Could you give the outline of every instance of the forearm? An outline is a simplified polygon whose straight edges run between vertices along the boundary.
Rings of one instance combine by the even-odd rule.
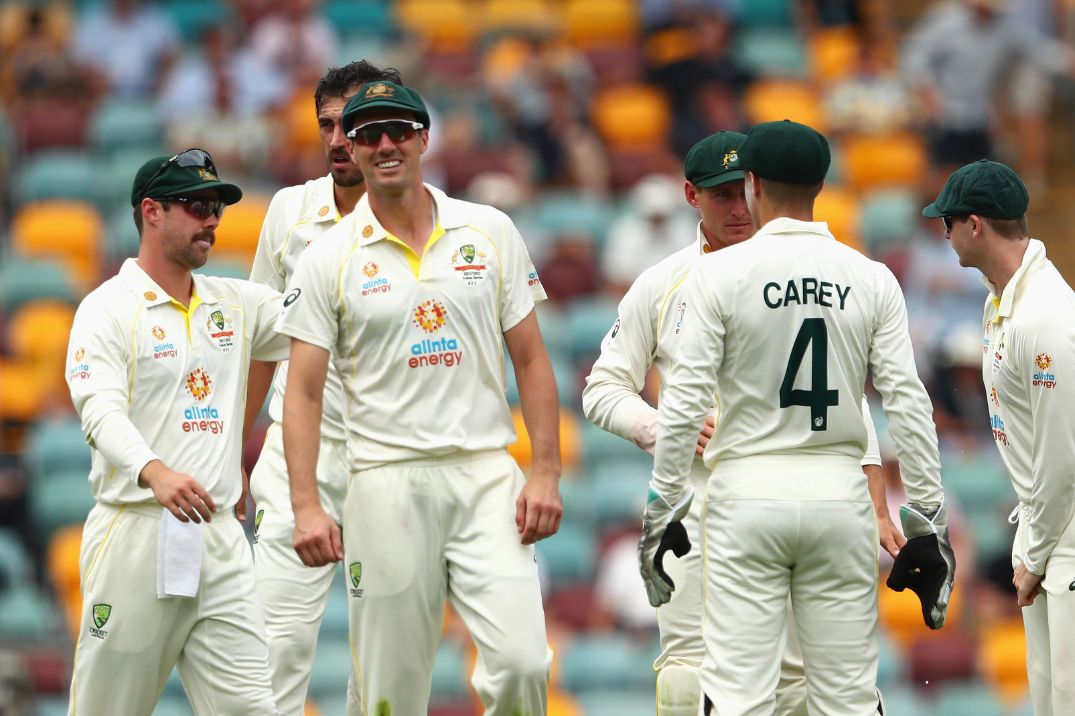
[[[310,394],[290,387],[285,396],[283,415],[283,437],[285,457],[289,478],[292,507],[295,513],[320,503],[316,474],[320,440],[320,426],[322,410],[322,399],[320,394]]]
[[[90,445],[98,450],[109,464],[138,485],[140,473],[146,465],[157,458],[156,454],[149,446],[137,428],[125,413],[117,407],[109,406],[94,406],[92,401],[88,401],[81,413],[83,430]]]
[[[242,442],[245,445],[252,429],[257,420],[271,385],[275,373],[276,363],[257,360],[252,360],[249,367],[246,405],[244,413],[243,438]]]
[[[862,467],[867,479],[867,484],[870,497],[876,514],[878,518],[890,519],[886,490],[884,482],[883,469],[880,465],[867,464]]]
[[[647,403],[638,393],[618,383],[602,382],[589,382],[583,393],[583,406],[585,417],[597,426],[606,431],[633,442],[642,449],[652,454],[655,446],[658,411]]]
[[[554,373],[546,354],[542,353],[515,367],[523,417],[533,450],[532,465],[534,469],[559,477],[561,469],[559,437],[559,405]]]

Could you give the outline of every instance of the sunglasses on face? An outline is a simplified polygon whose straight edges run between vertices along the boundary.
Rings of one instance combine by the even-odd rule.
[[[352,129],[347,134],[348,138],[352,139],[359,144],[365,146],[375,146],[380,143],[382,135],[386,134],[393,143],[398,144],[409,140],[415,136],[419,130],[423,129],[424,125],[419,122],[407,120],[390,119],[373,121]]]
[[[217,174],[214,162],[207,151],[196,148],[191,148],[173,156],[163,163],[158,168],[143,185],[143,187],[150,187],[154,180],[162,174],[166,168],[174,164],[180,167],[198,167],[203,168],[213,174]]]
[[[167,197],[153,199],[156,201],[164,203],[175,203],[179,204],[192,216],[203,221],[207,219],[212,215],[218,219],[222,218],[226,205],[224,201],[218,199],[183,197]]]
[[[941,219],[946,233],[950,233],[952,229],[953,224],[951,216],[942,216]]]

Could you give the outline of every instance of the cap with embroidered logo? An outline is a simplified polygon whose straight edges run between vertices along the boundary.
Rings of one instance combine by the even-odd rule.
[[[387,81],[375,81],[364,84],[354,96],[349,99],[341,116],[341,124],[344,132],[349,132],[355,125],[358,116],[366,111],[377,108],[389,108],[405,110],[413,113],[416,119],[428,130],[430,122],[430,116],[425,104],[419,94],[410,88]]]
[[[709,188],[728,182],[745,178],[740,162],[738,152],[739,148],[746,139],[746,135],[730,131],[721,131],[704,138],[691,147],[687,154],[684,165],[684,177],[698,188]]]
[[[825,136],[809,126],[786,120],[762,123],[751,128],[738,152],[741,167],[762,179],[791,184],[818,184],[824,181],[831,162],[831,152]]]
[[[982,159],[959,168],[948,178],[936,200],[922,210],[922,216],[929,218],[939,218],[943,216],[965,216],[973,214],[999,220],[1012,220],[1021,218],[1026,212],[1029,204],[1029,196],[1025,186],[1017,174],[1010,168],[1002,163]]]
[[[146,161],[138,170],[132,183],[131,206],[137,206],[145,198],[163,198],[181,196],[207,189],[216,190],[220,199],[229,205],[236,203],[243,197],[239,186],[221,181],[211,158],[206,151],[198,149],[189,149],[174,155],[154,157]]]

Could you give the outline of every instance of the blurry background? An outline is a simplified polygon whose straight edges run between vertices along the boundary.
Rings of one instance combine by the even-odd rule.
[[[496,205],[511,214],[525,237],[551,299],[538,312],[558,377],[562,415],[564,521],[559,535],[538,544],[554,660],[552,714],[652,715],[657,630],[635,567],[635,545],[651,459],[631,444],[592,428],[580,415],[579,392],[623,292],[640,271],[693,239],[696,217],[683,200],[681,166],[686,149],[710,132],[788,117],[822,129],[832,142],[834,162],[816,211],[839,239],[890,265],[906,292],[920,373],[933,397],[960,571],[948,626],[938,634],[925,630],[916,598],[880,588],[881,687],[895,716],[1027,716],[1024,637],[1010,581],[1008,513],[1016,501],[990,439],[979,370],[983,289],[976,271],[960,268],[937,223],[917,218],[953,166],[987,155],[1017,166],[1031,190],[1030,225],[1068,278],[1075,267],[1075,246],[1067,232],[1075,207],[1070,40],[1075,36],[1075,3],[1070,0],[902,0],[62,0],[5,0],[0,8],[0,636],[0,714],[63,715],[80,610],[77,561],[81,524],[92,503],[86,481],[90,459],[62,377],[68,332],[76,302],[138,250],[128,197],[134,171],[147,157],[198,145],[211,151],[225,178],[243,186],[245,199],[227,211],[207,272],[246,277],[268,200],[277,188],[326,174],[311,97],[324,69],[358,59],[396,68],[423,93],[434,114],[425,177],[454,195]],[[310,691],[309,713],[342,714],[349,662],[343,587],[330,600]],[[475,654],[465,631],[449,613],[433,685],[433,715],[479,714],[467,682]],[[871,395],[886,458],[893,515],[902,495],[878,397]],[[156,714],[189,714],[179,683],[173,676]],[[265,417],[245,451],[251,466],[266,428]],[[517,413],[521,437],[513,452],[525,468],[530,451]]]

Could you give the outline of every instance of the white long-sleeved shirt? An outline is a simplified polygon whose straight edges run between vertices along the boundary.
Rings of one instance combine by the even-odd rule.
[[[250,276],[251,281],[262,283],[283,292],[294,273],[300,256],[308,246],[338,224],[342,217],[336,207],[331,174],[299,185],[285,188],[278,191],[271,201],[264,220]],[[330,363],[325,385],[321,430],[323,437],[342,442],[345,438],[343,418],[344,392],[342,382],[334,365]],[[288,364],[284,361],[278,365],[273,384],[273,395],[270,402],[269,415],[276,422],[282,422],[284,393],[286,388]],[[377,279],[369,279],[366,283],[375,284]]]
[[[642,449],[652,453],[656,442],[658,411],[640,396],[650,366],[656,368],[662,387],[666,383],[671,367],[675,343],[685,306],[682,295],[684,282],[692,266],[700,256],[710,252],[699,222],[694,242],[647,269],[639,275],[619,304],[617,320],[602,342],[601,353],[593,366],[582,395],[583,410],[587,418],[600,428],[634,442]],[[881,461],[876,433],[865,397],[863,397],[863,413],[867,436],[867,447],[861,465],[880,465]],[[699,459],[695,468],[705,470]]]
[[[195,275],[193,296],[187,308],[175,301],[140,268],[135,259],[127,259],[119,273],[89,294],[80,305],[71,330],[66,378],[92,454],[91,489],[96,501],[111,504],[153,502],[152,490],[138,486],[139,474],[145,465],[156,458],[172,469],[192,475],[209,493],[220,510],[236,504],[241,492],[240,468],[243,418],[250,358],[275,361],[286,357],[290,341],[273,328],[283,306],[280,292],[242,280]]]
[[[750,240],[698,259],[685,282],[682,326],[676,345],[676,361],[662,392],[653,482],[675,500],[688,475],[698,426],[719,394],[721,418],[703,457],[706,465],[719,471],[718,463],[768,456],[790,457],[791,470],[808,471],[812,462],[831,464],[833,458],[860,460],[867,442],[860,400],[868,366],[873,368],[873,383],[880,392],[898,454],[906,493],[912,502],[933,506],[941,503],[940,466],[931,402],[915,370],[902,295],[893,274],[884,266],[835,241],[826,224],[781,218],[769,222]]]
[[[1020,266],[999,296],[991,282],[984,281],[991,292],[984,310],[983,379],[987,395],[993,436],[1018,497],[1026,508],[1023,512],[1028,538],[1023,564],[1034,574],[1044,574],[1054,546],[1075,515],[1075,422],[1067,412],[1075,402],[1075,329],[1070,320],[1075,314],[1075,294],[1047,257],[1043,243],[1031,238]]]

